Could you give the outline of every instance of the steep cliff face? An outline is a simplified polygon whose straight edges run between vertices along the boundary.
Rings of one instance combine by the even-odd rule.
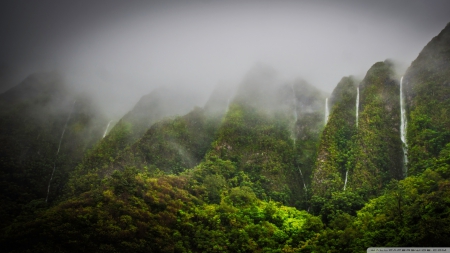
[[[258,66],[248,74],[240,86],[218,131],[217,137],[210,152],[206,156],[205,161],[200,167],[205,170],[219,161],[230,164],[234,172],[227,172],[224,179],[229,181],[232,186],[236,180],[251,185],[258,197],[265,199],[272,199],[299,206],[305,206],[306,196],[309,185],[310,164],[317,150],[317,142],[320,131],[324,123],[324,108],[325,96],[319,91],[303,81],[296,81],[292,83],[278,83],[275,73],[269,68]]]
[[[403,155],[400,137],[400,116],[399,81],[395,76],[392,65],[389,61],[375,63],[368,72],[359,86],[360,92],[360,102],[358,126],[353,155],[354,157],[354,168],[349,171],[352,175],[349,180],[349,186],[370,196],[378,194],[383,187],[392,179],[401,179],[403,174],[402,171],[402,159]]]
[[[386,61],[374,64],[359,85],[351,78],[343,78],[334,91],[330,100],[332,108],[329,120],[322,134],[315,170],[313,176],[313,193],[319,196],[331,196],[331,192],[344,191],[356,191],[365,196],[375,196],[392,179],[402,179],[402,147],[399,130],[400,125],[399,83],[394,75],[392,63]],[[358,126],[355,119],[358,113]],[[358,102],[358,112],[355,110]]]
[[[404,93],[406,94],[406,100],[408,120],[407,131],[408,157],[408,175],[416,175],[424,171],[426,168],[431,166],[433,159],[439,157],[441,152],[450,141],[450,119],[449,115],[450,101],[450,24],[448,24],[442,32],[431,40],[424,48],[408,69],[403,80]]]
[[[338,84],[331,95],[330,102],[331,111],[328,122],[321,136],[315,168],[312,178],[312,189],[314,194],[320,196],[329,196],[333,192],[343,190],[346,178],[353,165],[351,157],[351,153],[353,146],[352,142],[356,132],[356,102],[357,92],[356,81],[351,77],[344,77]]]

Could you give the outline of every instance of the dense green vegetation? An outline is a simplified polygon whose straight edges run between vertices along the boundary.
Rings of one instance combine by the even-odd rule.
[[[448,31],[450,28],[449,24],[439,35],[432,39],[408,69],[403,80],[405,93],[407,97],[406,101],[408,113],[408,132],[407,130],[409,160],[408,171],[408,175],[418,175],[432,165],[435,159],[439,156],[441,151],[450,141],[450,120],[449,116],[450,100],[450,47],[449,45],[450,35]]]
[[[366,76],[360,85],[360,109],[357,132],[353,154],[355,160],[353,169],[348,172],[352,175],[349,181],[349,186],[360,191],[367,196],[375,196],[379,194],[387,183],[392,179],[401,179],[403,174],[402,171],[402,146],[400,136],[400,116],[399,83],[393,72],[393,65],[388,61],[376,63],[368,72]]]
[[[201,160],[208,149],[220,121],[220,117],[207,115],[208,111],[198,108],[183,117],[161,119],[174,113],[181,112],[191,103],[187,102],[180,102],[172,107],[170,102],[176,94],[169,95],[167,89],[159,89],[143,97],[133,109],[123,117],[101,141],[91,150],[85,156],[82,162],[71,173],[71,179],[66,186],[66,195],[73,196],[98,186],[104,176],[111,174],[113,170],[129,167],[148,168],[151,172],[163,171],[169,173],[178,173],[197,164]],[[143,129],[149,130],[143,133]]]
[[[213,147],[206,159],[208,161],[210,157],[216,157],[222,160],[231,162],[236,168],[236,173],[244,172],[251,182],[254,184],[258,197],[262,199],[274,199],[285,203],[289,203],[291,199],[288,178],[291,174],[295,173],[293,165],[293,145],[287,123],[276,119],[257,111],[257,109],[237,103],[233,103],[219,130],[217,140],[213,143]],[[293,184],[299,185],[298,180]]]
[[[15,249],[11,252],[21,252],[26,250],[34,252],[89,252],[216,252],[221,251],[240,252],[265,251],[282,252],[291,252],[301,247],[303,242],[315,235],[323,227],[320,219],[291,207],[282,206],[278,203],[259,200],[249,187],[235,187],[224,193],[220,204],[207,204],[198,199],[189,188],[188,178],[181,176],[161,176],[157,178],[149,177],[147,173],[141,173],[131,169],[114,172],[111,177],[104,180],[101,187],[61,203],[47,210],[35,208],[32,222],[26,222],[25,214],[21,217],[24,221],[18,222],[10,228],[7,249]],[[43,204],[35,203],[38,208]]]
[[[320,136],[325,124],[325,96],[318,90],[303,80],[299,80],[293,84],[293,89],[296,100],[297,121],[294,124],[295,152],[294,165],[300,177],[298,180],[304,185],[300,189],[300,191],[293,191],[297,197],[296,201],[298,202],[297,207],[305,210],[310,208],[308,201],[311,196],[312,175],[315,165],[319,144]]]
[[[202,108],[196,108],[188,113],[167,118],[186,106],[167,107],[173,100],[159,100],[165,96],[161,90],[146,96],[119,122],[105,138],[100,139],[108,121],[99,116],[86,98],[68,96],[60,82],[35,76],[0,97],[0,124],[2,145],[0,151],[0,248],[6,252],[365,252],[367,247],[386,246],[450,246],[450,103],[450,25],[427,45],[405,74],[403,85],[407,103],[408,129],[408,163],[404,165],[400,129],[400,99],[399,80],[390,61],[374,63],[360,83],[352,77],[343,77],[329,98],[330,114],[325,127],[325,95],[301,79],[287,84],[279,84],[272,68],[261,66],[252,69],[238,88],[233,98],[220,92]],[[48,182],[55,164],[58,168],[54,175],[49,202],[45,201]],[[358,127],[355,120],[357,86],[360,91]],[[66,123],[66,130],[60,152],[55,156]],[[408,168],[408,177],[404,177],[404,168]]]
[[[331,201],[327,202],[329,214],[324,217],[328,219],[329,225],[320,234],[308,243],[318,252],[362,252],[369,247],[402,247],[423,247],[450,246],[450,232],[449,225],[450,201],[449,172],[450,166],[449,151],[450,145],[447,145],[440,158],[419,176],[412,176],[400,181],[392,181],[381,196],[371,200],[355,215],[348,211],[351,207],[348,203],[353,200],[342,195],[340,201]]]
[[[101,140],[93,149],[88,152],[83,161],[77,168],[72,178],[83,176],[93,178],[97,177],[98,172],[103,172],[109,167],[124,150],[138,141],[153,124],[167,117],[179,114],[187,113],[193,104],[187,100],[183,99],[178,99],[179,91],[163,88],[159,88],[148,94],[142,97],[132,110],[125,115],[111,130],[106,137]],[[73,181],[70,184],[73,189]]]
[[[399,130],[400,115],[399,94],[399,83],[394,79],[393,66],[387,61],[377,63],[368,71],[366,77],[359,85],[360,93],[358,127],[356,127],[356,88],[353,80],[345,77],[338,85],[333,93],[334,105],[327,125],[322,136],[314,179],[314,192],[316,196],[330,197],[332,192],[343,191],[346,175],[348,175],[348,182],[346,186],[347,191],[357,190],[359,194],[367,197],[377,196],[388,182],[392,179],[400,179],[402,175],[402,149]]]
[[[342,191],[344,186],[345,176],[346,172],[352,168],[352,144],[353,138],[356,133],[356,124],[355,120],[356,114],[356,84],[352,77],[344,77],[338,84],[332,94],[330,101],[330,105],[331,111],[328,122],[322,134],[318,154],[315,171],[314,172],[312,189],[315,196],[328,197],[334,192]]]

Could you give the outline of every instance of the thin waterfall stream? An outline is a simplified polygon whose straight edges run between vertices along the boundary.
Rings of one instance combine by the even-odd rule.
[[[47,194],[45,201],[46,203],[48,200],[50,189],[51,182],[53,178],[56,167],[56,162],[60,149],[61,145],[64,135],[66,129],[69,121],[71,117],[74,107],[76,100],[74,100],[68,117],[65,123],[62,134],[61,135],[57,151],[55,156],[53,169],[51,175],[48,185]]]
[[[359,91],[359,87],[358,85],[357,90],[356,103],[355,118],[356,128],[358,128],[359,116],[359,104],[360,100],[359,98],[360,96]],[[348,180],[348,174],[349,172],[347,168],[345,176],[344,186],[343,190],[345,191]]]
[[[106,135],[110,125],[113,120],[110,120],[107,125],[104,133],[102,138],[104,138]]]
[[[344,187],[343,190],[345,191],[348,178],[348,169],[347,169],[345,177]]]
[[[401,113],[400,120],[401,120],[400,125],[400,136],[402,143],[404,167],[404,173],[406,178],[407,174],[407,164],[408,160],[407,153],[407,139],[406,134],[407,128],[406,130],[407,124],[406,111],[405,109],[403,91],[402,82],[403,84],[403,75],[400,80],[400,109]]]
[[[356,104],[356,127],[358,127],[359,117],[359,87],[357,87],[357,91]]]
[[[303,184],[305,191],[306,193],[307,189],[305,182],[304,177],[300,168],[299,166],[298,169],[302,178]]]

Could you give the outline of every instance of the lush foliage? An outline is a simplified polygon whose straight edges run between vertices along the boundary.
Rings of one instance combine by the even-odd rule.
[[[220,104],[210,100],[205,108],[196,108],[183,116],[164,119],[186,107],[180,103],[174,106],[161,89],[146,96],[120,121],[105,138],[99,140],[108,122],[96,114],[95,108],[85,98],[68,96],[62,85],[43,76],[35,76],[0,97],[0,169],[0,248],[6,252],[365,252],[367,247],[382,246],[450,246],[450,101],[450,25],[428,44],[406,73],[403,85],[407,103],[409,163],[404,164],[400,131],[400,100],[399,79],[389,61],[375,63],[359,85],[353,78],[343,78],[330,97],[331,113],[324,128],[325,95],[301,80],[288,84],[277,84],[272,70],[264,67],[251,71],[237,91],[232,101],[227,97],[218,95]],[[356,127],[356,88],[360,88],[359,119]],[[49,202],[45,201],[49,178],[57,167],[50,189]],[[408,167],[408,178],[404,173]]]
[[[73,196],[92,189],[96,187],[100,184],[102,178],[109,175],[115,170],[122,170],[128,167],[143,168],[155,174],[161,173],[172,174],[176,174],[193,167],[199,163],[209,148],[214,137],[220,120],[216,117],[206,117],[204,110],[197,108],[190,113],[184,116],[171,119],[166,119],[154,124],[143,136],[130,146],[127,145],[124,139],[129,137],[131,127],[122,121],[118,123],[108,136],[105,137],[85,158],[72,174],[71,180],[68,182],[67,193],[71,196]]]
[[[315,195],[323,197],[329,197],[333,192],[342,191],[344,186],[345,176],[352,167],[352,155],[353,139],[356,133],[356,125],[355,121],[356,111],[356,88],[355,81],[351,78],[346,78],[342,79],[336,87],[332,94],[332,99],[330,99],[331,111],[328,122],[322,134],[313,179],[313,183],[312,188]]]
[[[237,103],[233,103],[222,124],[219,130],[217,139],[214,143],[212,149],[206,158],[213,157],[217,157],[222,160],[229,161],[237,168],[236,173],[244,172],[254,184],[260,187],[257,192],[259,198],[264,199],[273,199],[287,203],[291,202],[291,197],[288,181],[289,176],[295,173],[293,165],[293,144],[288,127],[287,121],[282,119],[278,119],[273,116],[265,114],[255,108]],[[231,175],[231,180],[235,175]],[[296,186],[300,183],[295,182]]]
[[[355,144],[354,157],[355,161],[353,170],[349,170],[352,176],[349,180],[350,187],[361,190],[367,196],[376,196],[391,179],[401,179],[403,176],[402,170],[403,166],[402,159],[403,155],[400,134],[400,117],[399,80],[394,78],[393,67],[390,62],[386,61],[377,63],[370,69],[360,86],[360,110],[357,133]]]
[[[433,159],[439,156],[440,152],[450,140],[450,120],[449,116],[450,100],[450,46],[448,41],[450,41],[449,24],[447,27],[427,45],[419,56],[411,65],[404,78],[404,88],[407,95],[407,103],[409,112],[407,133],[408,143],[408,152],[410,157],[408,167],[408,175],[418,175],[433,164]]]
[[[292,252],[302,246],[304,242],[317,234],[322,227],[321,221],[305,212],[273,202],[260,201],[249,187],[235,187],[223,193],[223,199],[220,204],[204,204],[189,192],[187,178],[174,176],[149,177],[147,173],[139,173],[135,170],[127,169],[121,172],[116,170],[109,178],[104,180],[101,187],[65,201],[50,209],[34,209],[33,219],[30,223],[25,215],[18,218],[23,222],[17,222],[9,228],[7,236],[2,238],[5,249],[14,252],[28,251],[33,252],[149,252],[216,252],[220,251],[237,252],[251,252],[263,250],[267,252]]]

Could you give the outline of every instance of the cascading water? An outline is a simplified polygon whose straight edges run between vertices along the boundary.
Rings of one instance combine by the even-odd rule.
[[[356,110],[355,114],[356,126],[358,129],[359,113],[359,87],[357,87],[356,105]],[[347,182],[348,180],[348,171],[349,173],[348,169],[346,170],[344,186],[343,190],[345,191]]]
[[[329,115],[328,102],[328,98],[326,98],[325,103],[325,124],[327,123]]]
[[[345,177],[345,181],[343,190],[345,191],[348,177],[348,169],[347,169]]]
[[[109,128],[110,124],[112,121],[111,119],[108,123],[102,138],[104,138],[106,135]]]
[[[73,103],[68,117],[65,123],[62,134],[61,135],[57,151],[55,157],[54,163],[54,167],[52,171],[52,172],[48,185],[47,194],[45,202],[49,201],[48,200],[49,193],[50,189],[51,182],[56,168],[56,160],[58,156],[63,138],[66,128],[71,117],[76,100],[75,99]]]
[[[229,110],[230,102],[230,98],[229,97],[227,101],[226,112],[230,111]]]
[[[403,92],[402,85],[403,79],[403,75],[400,80],[400,106],[401,114],[400,121],[401,119],[400,130],[401,140],[403,144],[403,158],[404,164],[405,176],[407,176],[407,142],[406,131],[407,123],[406,112],[404,104]]]
[[[359,87],[357,87],[357,91],[356,104],[356,127],[358,127],[359,115]]]
[[[305,191],[306,193],[307,189],[304,178],[302,172],[300,168],[298,168],[301,176],[302,178],[303,183]]]

